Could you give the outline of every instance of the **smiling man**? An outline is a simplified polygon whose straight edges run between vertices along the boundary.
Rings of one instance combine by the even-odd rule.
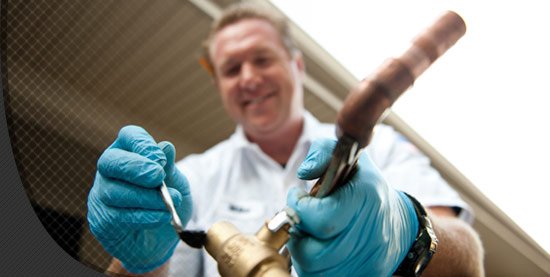
[[[422,205],[426,207],[439,241],[437,250],[424,275],[445,275],[478,276],[483,274],[481,246],[476,234],[462,219],[471,219],[469,208],[429,165],[429,160],[389,127],[380,125],[364,155],[360,158],[357,172],[350,182],[325,198],[308,197],[307,193],[328,163],[335,143],[334,125],[321,123],[303,108],[303,83],[305,66],[301,53],[288,34],[286,19],[279,14],[250,4],[232,5],[213,26],[205,45],[205,55],[213,70],[213,78],[227,113],[238,125],[234,135],[204,153],[190,156],[174,164],[174,146],[166,142],[157,143],[141,128],[134,126],[122,128],[117,139],[99,159],[97,176],[88,199],[90,229],[108,252],[115,257],[109,271],[119,273],[135,273],[157,275],[214,276],[218,275],[215,261],[202,250],[194,250],[179,242],[157,190],[158,185],[164,180],[169,187],[179,214],[188,229],[207,229],[217,221],[230,221],[244,233],[254,233],[269,218],[286,204],[297,212],[301,220],[287,245],[292,255],[295,273],[306,276],[317,275],[333,276],[350,275],[374,276],[413,275],[417,266],[425,266],[430,259],[426,242],[418,238],[432,230],[426,223]],[[419,199],[419,203],[402,191]]]
[[[296,142],[302,131],[303,117],[303,95],[302,80],[304,73],[304,65],[300,52],[296,51],[290,52],[286,50],[277,32],[269,22],[261,19],[248,19],[222,28],[212,39],[208,51],[215,73],[215,83],[219,91],[224,105],[230,117],[236,122],[242,126],[247,137],[252,142],[256,142],[262,150],[276,161],[282,164],[286,163]]]

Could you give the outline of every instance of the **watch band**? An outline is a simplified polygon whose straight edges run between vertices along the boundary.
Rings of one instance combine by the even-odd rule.
[[[404,193],[411,200],[416,212],[419,224],[419,232],[413,244],[402,262],[394,274],[396,276],[419,276],[429,263],[436,250],[438,241],[429,218],[424,208],[415,198],[408,194]]]

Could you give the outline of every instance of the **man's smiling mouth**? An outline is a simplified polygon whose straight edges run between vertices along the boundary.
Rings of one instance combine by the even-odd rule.
[[[247,100],[243,102],[244,106],[247,106],[257,104],[274,95],[276,93],[268,93],[268,94],[255,98],[251,100]]]

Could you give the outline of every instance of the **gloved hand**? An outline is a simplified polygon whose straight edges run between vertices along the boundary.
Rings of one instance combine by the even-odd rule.
[[[287,199],[287,205],[296,211],[302,221],[296,225],[298,231],[293,231],[287,245],[291,254],[293,265],[300,276],[322,275],[327,276],[390,276],[397,268],[406,255],[418,233],[418,222],[414,207],[406,195],[389,187],[385,180],[367,155],[364,153],[359,157],[358,170],[352,179],[346,184],[327,197],[321,198],[309,197],[306,192],[295,187],[290,190]],[[298,177],[307,180],[318,178],[329,164],[336,141],[327,139],[315,140],[307,157],[298,170]]]
[[[174,146],[168,142],[162,142],[157,145],[153,138],[141,127],[133,126],[126,126],[120,130],[118,137],[112,145],[108,147],[98,160],[96,176],[93,186],[88,197],[88,220],[91,231],[107,251],[113,256],[119,259],[124,267],[133,273],[142,273],[151,271],[163,264],[171,257],[179,239],[171,223],[171,217],[162,199],[158,187],[164,179],[183,225],[189,221],[192,211],[192,201],[187,178],[174,166],[175,152]]]

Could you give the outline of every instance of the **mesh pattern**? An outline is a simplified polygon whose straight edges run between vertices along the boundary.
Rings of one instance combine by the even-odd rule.
[[[86,32],[78,33],[75,28],[67,28],[86,8],[85,1],[5,1],[3,29],[4,47],[2,62],[5,66],[2,71],[5,76],[4,89],[9,131],[19,172],[25,189],[38,216],[45,228],[59,245],[73,257],[98,270],[103,270],[111,259],[92,237],[88,235],[85,217],[86,211],[86,197],[93,180],[95,169],[95,163],[101,152],[90,146],[109,143],[103,140],[97,141],[98,137],[81,123],[86,120],[78,117],[95,116],[78,113],[84,102],[75,91],[82,90],[84,84],[71,83],[69,71],[73,74],[80,74],[85,67],[86,61],[74,63],[78,48],[74,47],[74,40],[86,40]],[[59,41],[68,42],[64,48],[56,47]],[[80,255],[81,251],[87,251],[91,254]],[[99,115],[102,110],[95,110]],[[54,20],[61,17],[65,20]]]
[[[138,42],[153,34],[156,27],[154,22],[149,23],[150,29],[138,35],[129,34],[123,30],[137,20],[146,21],[158,16],[150,6],[154,1],[134,1],[42,0],[33,1],[19,0],[3,2],[4,21],[2,25],[3,51],[2,64],[3,82],[9,131],[18,169],[26,192],[38,216],[48,232],[61,247],[79,261],[99,271],[104,271],[112,258],[90,233],[86,218],[88,193],[93,183],[97,160],[101,153],[114,139],[121,126],[132,123],[144,126],[157,125],[157,118],[152,117],[141,119],[121,113],[112,113],[112,106],[121,105],[130,110],[142,100],[122,85],[133,85],[130,79],[140,75],[145,68],[130,67],[123,71],[117,68],[137,50]],[[163,1],[168,10],[176,5],[185,9],[178,1]],[[118,16],[119,11],[124,11],[125,17]]]

